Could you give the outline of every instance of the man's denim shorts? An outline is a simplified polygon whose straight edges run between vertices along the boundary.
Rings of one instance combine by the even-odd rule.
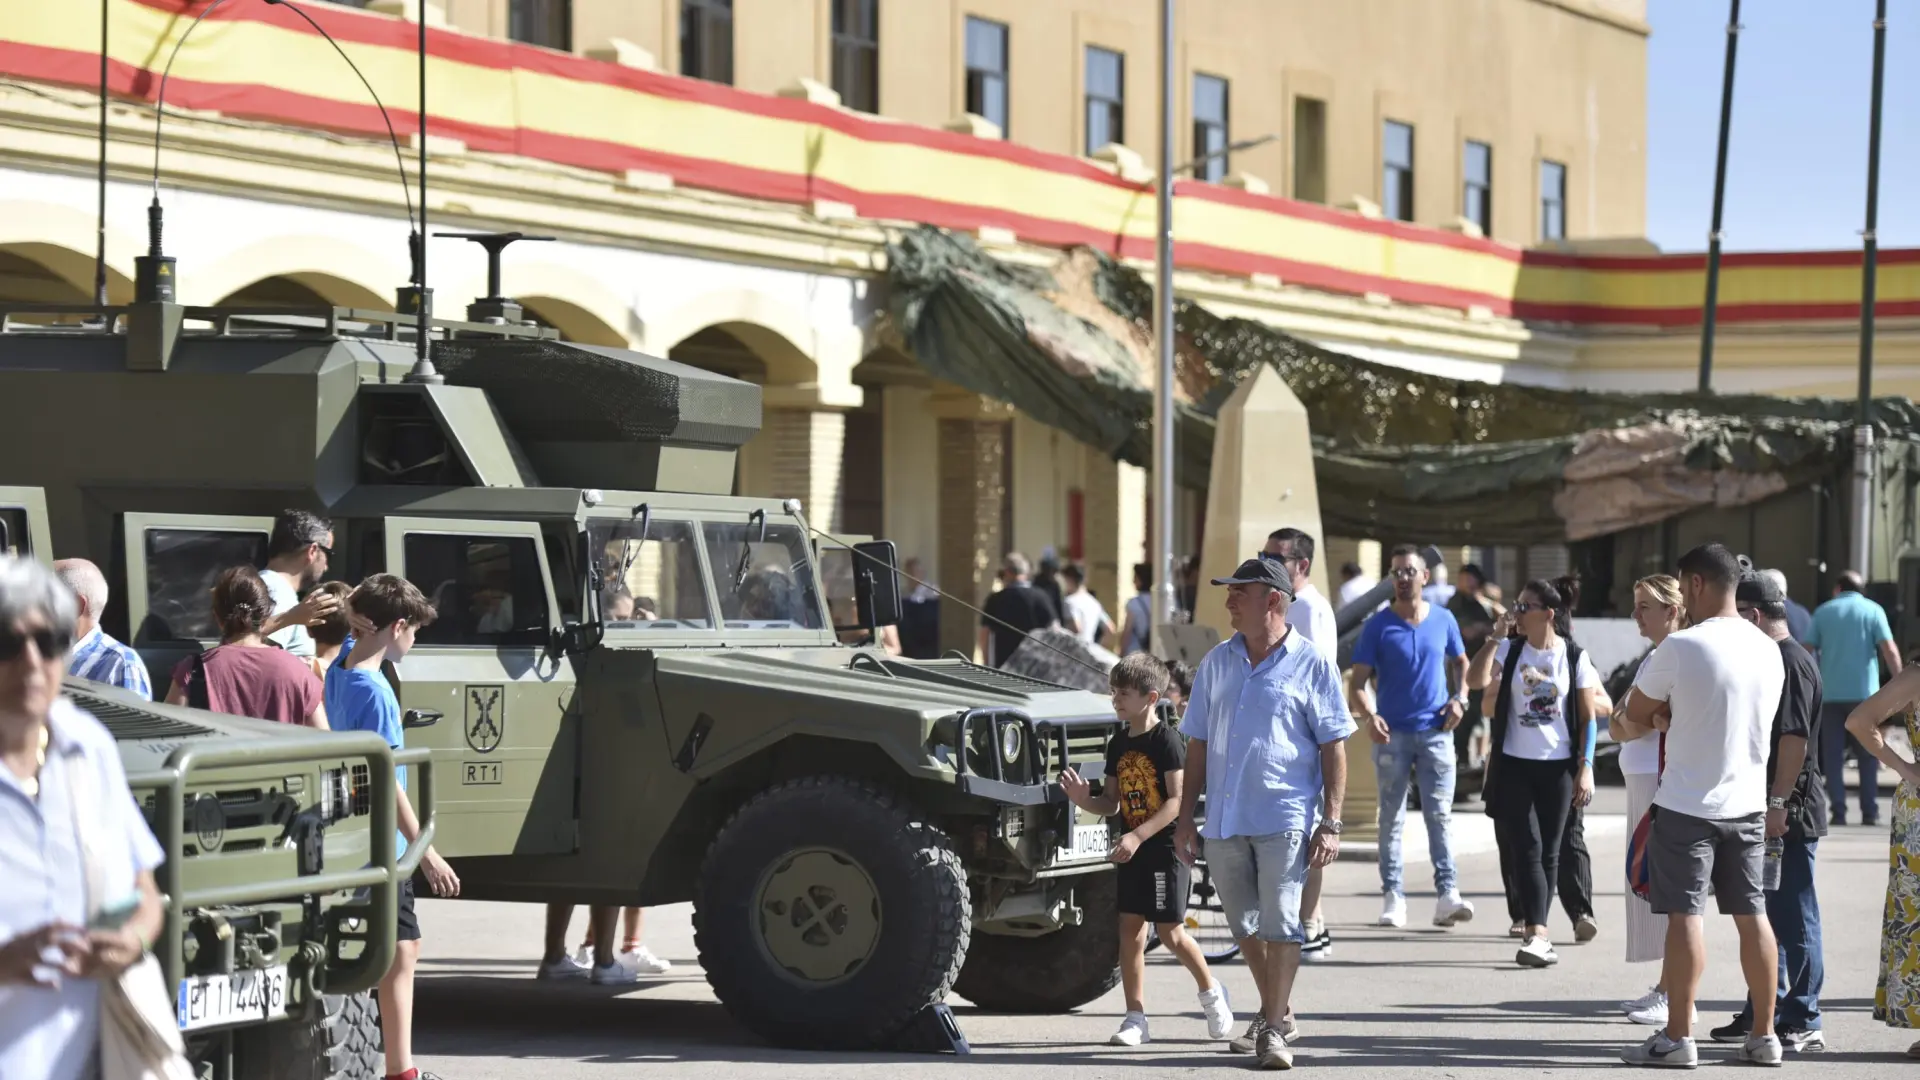
[[[1209,874],[1235,938],[1275,942],[1304,943],[1304,929],[1301,919],[1301,902],[1308,869],[1308,834],[1300,829],[1254,837],[1243,836],[1204,840],[1204,856]]]

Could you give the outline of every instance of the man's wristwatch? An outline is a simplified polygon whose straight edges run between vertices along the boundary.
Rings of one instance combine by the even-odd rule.
[[[1787,807],[1788,800],[1786,797],[1770,796],[1767,803],[1769,810],[1781,810]]]
[[[1342,833],[1343,825],[1342,821],[1338,819],[1323,819],[1318,826],[1333,835],[1338,836]]]

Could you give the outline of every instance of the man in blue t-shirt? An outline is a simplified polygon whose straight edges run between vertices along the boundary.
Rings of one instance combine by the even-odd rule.
[[[1419,549],[1405,544],[1390,554],[1395,600],[1368,619],[1353,650],[1347,702],[1373,741],[1379,796],[1379,864],[1384,902],[1379,925],[1401,927],[1406,919],[1400,840],[1410,776],[1417,778],[1427,830],[1437,898],[1433,924],[1448,927],[1471,920],[1475,907],[1459,895],[1450,846],[1450,825],[1455,775],[1455,751],[1452,733],[1466,712],[1464,677],[1467,660],[1458,622],[1450,612],[1422,597],[1430,574]]]
[[[414,584],[392,574],[373,574],[360,584],[349,600],[350,610],[372,631],[355,637],[350,650],[326,673],[325,702],[333,731],[375,731],[396,751],[405,747],[398,699],[381,670],[382,661],[400,662],[412,647],[418,630],[434,621],[435,611]],[[411,880],[401,883],[395,960],[377,988],[388,1078],[421,1080],[412,1060],[411,1045],[414,975],[420,952],[420,932]],[[420,869],[435,896],[458,896],[460,880],[445,860],[429,846],[420,860]],[[396,797],[399,834],[397,854],[418,837],[421,826],[407,794],[404,769],[398,769]]]
[[[1864,582],[1859,572],[1848,570],[1836,582],[1834,598],[1818,606],[1802,644],[1818,656],[1824,694],[1821,712],[1819,759],[1828,791],[1832,825],[1846,824],[1845,756],[1851,753],[1860,768],[1860,821],[1867,826],[1878,825],[1878,763],[1845,729],[1846,719],[1856,706],[1880,690],[1880,662],[1884,662],[1891,676],[1899,673],[1903,666],[1883,607],[1864,595]]]

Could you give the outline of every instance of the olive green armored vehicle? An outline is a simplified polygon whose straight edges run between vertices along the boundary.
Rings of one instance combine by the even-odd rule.
[[[114,734],[131,789],[166,856],[155,876],[165,900],[167,926],[153,946],[176,995],[176,1014],[190,1057],[203,1080],[270,1077],[298,1080],[364,1080],[384,1073],[377,1012],[369,993],[393,961],[399,883],[412,874],[422,847],[396,863],[395,764],[426,764],[425,752],[396,752],[368,733],[328,733],[154,703],[101,684],[70,678],[64,692]],[[45,500],[38,489],[0,488],[0,553],[52,560]],[[434,830],[431,766],[412,787],[426,841]]]
[[[415,371],[413,317],[343,309],[232,311],[147,303],[126,307],[13,310],[0,334],[0,483],[44,490],[52,549],[97,560],[118,587],[105,625],[147,656],[157,676],[213,637],[206,587],[224,567],[262,561],[272,513],[295,505],[334,521],[333,574],[353,582],[376,570],[406,575],[435,603],[438,618],[394,671],[410,748],[425,748],[439,774],[436,846],[460,872],[463,899],[644,905],[694,902],[700,961],[717,996],[746,1027],[780,1045],[852,1048],[892,1046],[952,990],[987,1009],[1071,1010],[1116,982],[1115,902],[1107,823],[1077,813],[1054,781],[1069,762],[1097,774],[1115,721],[1104,697],[952,660],[909,663],[840,638],[896,621],[899,607],[890,543],[844,546],[857,596],[829,598],[804,508],[796,502],[731,496],[737,449],[760,427],[760,388],[656,357],[559,341],[551,331],[509,320],[433,323],[432,372]],[[829,611],[860,611],[862,627],[837,626]]]

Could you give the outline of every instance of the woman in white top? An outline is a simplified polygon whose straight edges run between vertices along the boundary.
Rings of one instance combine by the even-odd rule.
[[[1494,817],[1503,866],[1525,920],[1525,939],[1515,957],[1523,967],[1545,967],[1558,962],[1546,926],[1563,838],[1570,812],[1591,802],[1594,785],[1592,765],[1596,718],[1606,712],[1598,674],[1587,655],[1567,639],[1578,594],[1577,580],[1529,581],[1510,611],[1500,617],[1467,671],[1468,690],[1496,688],[1492,722],[1493,752],[1488,763],[1483,792],[1489,816]]]
[[[1632,831],[1651,805],[1658,787],[1660,768],[1660,735],[1655,733],[1632,739],[1619,722],[1625,715],[1624,703],[1609,720],[1610,733],[1620,744],[1619,765],[1624,776],[1628,799],[1627,826]],[[1635,584],[1633,617],[1641,634],[1657,649],[1668,636],[1688,625],[1678,581],[1669,575],[1655,575],[1641,579]],[[1654,913],[1649,903],[1628,888],[1624,890],[1626,910],[1626,960],[1630,963],[1663,962],[1667,919]],[[1668,1004],[1663,978],[1645,995],[1620,1005],[1634,1023],[1664,1027],[1668,1018]]]

